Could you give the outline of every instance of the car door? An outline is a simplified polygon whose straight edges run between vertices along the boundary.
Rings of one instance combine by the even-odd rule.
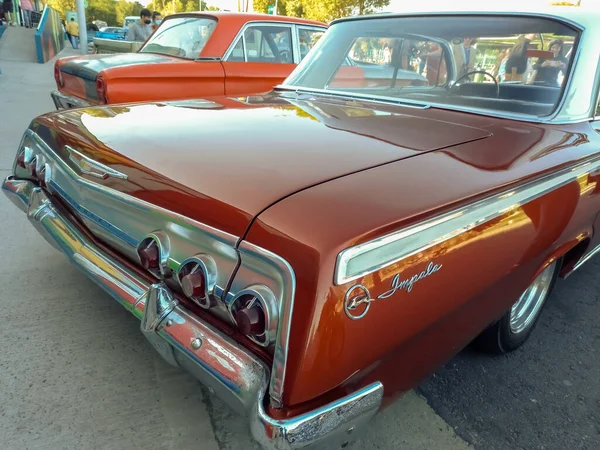
[[[246,95],[267,92],[280,83],[293,71],[298,61],[298,56],[294,49],[294,33],[293,24],[279,23],[252,23],[246,25],[235,43],[225,56],[223,64],[225,75],[225,87],[226,95]]]

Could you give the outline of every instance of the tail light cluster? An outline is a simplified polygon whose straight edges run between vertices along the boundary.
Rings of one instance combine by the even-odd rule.
[[[108,104],[107,94],[106,89],[106,85],[102,77],[99,75],[96,79],[96,90],[98,98],[99,103],[102,104]]]
[[[28,146],[23,146],[18,153],[16,159],[16,165],[17,169],[25,169],[23,170],[17,170],[16,175],[21,175],[24,177],[30,178],[38,182],[41,187],[46,187],[48,178],[49,178],[51,169],[44,156],[40,154],[36,154],[32,148]]]
[[[62,87],[64,86],[64,79],[63,81],[61,70],[60,72],[59,62],[57,61],[54,66],[54,77],[57,84],[57,86]]]
[[[232,301],[225,303],[221,297],[222,289],[216,289],[217,271],[216,263],[209,255],[199,254],[182,261],[178,268],[171,273],[166,267],[169,261],[168,251],[170,244],[165,233],[155,233],[142,240],[137,249],[139,261],[144,268],[160,278],[166,279],[167,284],[177,288],[188,298],[201,307],[207,310],[213,309],[226,310],[232,322],[241,332],[260,345],[269,346],[273,342],[277,325],[277,311],[275,297],[268,287],[261,285],[253,285],[235,295]]]

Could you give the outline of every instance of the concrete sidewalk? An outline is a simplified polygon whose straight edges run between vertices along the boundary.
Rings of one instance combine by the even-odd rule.
[[[235,415],[217,399],[209,395],[191,376],[166,364],[151,348],[139,330],[139,322],[82,275],[36,233],[22,213],[0,195],[0,303],[4,318],[0,323],[0,342],[4,343],[0,356],[0,439],[2,449],[150,449],[250,450],[258,448],[251,440],[245,419]],[[49,93],[54,87],[53,62],[36,64],[32,29],[8,28],[0,44],[0,177],[9,175],[16,150],[23,132],[34,117],[54,109]],[[468,447],[422,398],[411,392],[377,417],[366,435],[353,449],[462,450]],[[76,53],[69,47],[60,56]]]

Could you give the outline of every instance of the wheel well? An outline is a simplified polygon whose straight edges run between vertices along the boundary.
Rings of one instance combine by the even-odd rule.
[[[589,237],[580,242],[568,251],[567,251],[563,257],[562,265],[559,276],[563,278],[572,271],[574,267],[577,263],[583,256],[586,252],[590,244],[591,240]]]

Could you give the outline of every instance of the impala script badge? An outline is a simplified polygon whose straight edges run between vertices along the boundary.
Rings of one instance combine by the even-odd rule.
[[[357,320],[363,318],[369,310],[372,302],[379,299],[387,299],[394,295],[397,291],[404,290],[408,293],[411,292],[415,284],[419,281],[435,273],[441,269],[443,265],[430,262],[425,270],[406,279],[400,280],[400,274],[396,274],[392,280],[392,284],[391,289],[372,299],[367,288],[361,285],[355,285],[347,291],[344,301],[344,310],[348,318],[352,320]]]
[[[441,269],[442,265],[435,264],[432,262],[430,262],[426,269],[420,273],[414,275],[410,278],[404,280],[400,280],[400,274],[395,275],[392,281],[392,288],[389,290],[381,294],[376,298],[380,299],[385,299],[390,297],[396,293],[397,291],[405,289],[407,293],[411,292],[415,283],[435,273]]]

